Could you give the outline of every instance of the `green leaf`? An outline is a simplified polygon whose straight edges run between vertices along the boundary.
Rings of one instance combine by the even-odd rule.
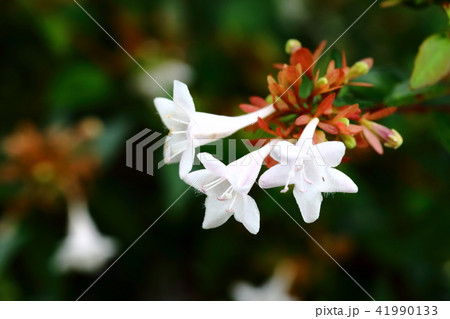
[[[301,85],[299,89],[299,94],[301,98],[308,98],[312,91],[313,87],[313,81],[306,76],[303,76]]]
[[[57,76],[51,89],[49,98],[51,106],[56,109],[60,108],[73,109],[89,109],[94,105],[102,103],[110,94],[113,89],[111,80],[103,71],[93,65],[85,63],[79,63],[72,65]]]
[[[377,68],[372,70],[367,74],[357,79],[359,81],[373,84],[373,87],[346,86],[342,88],[334,104],[334,105],[339,106],[357,103],[359,104],[361,108],[370,107],[384,102],[387,96],[390,96],[393,89],[400,82],[407,80],[407,76],[404,76],[395,69],[393,68]]]
[[[60,54],[67,53],[70,49],[70,43],[71,37],[72,27],[69,22],[70,20],[60,15],[45,15],[47,16],[42,16],[40,20],[38,21],[42,30],[42,35],[47,41],[49,46],[55,53]]]
[[[391,94],[386,97],[385,102],[386,105],[390,105],[401,106],[414,104],[426,100],[426,101],[434,99],[444,94],[449,89],[444,85],[440,84],[416,90],[411,90],[408,84],[407,80],[399,83],[394,86]]]
[[[434,34],[426,39],[422,44],[419,49],[418,55],[416,57],[414,68],[410,81],[410,87],[414,90],[433,85],[450,73],[450,40],[447,35],[439,34]]]

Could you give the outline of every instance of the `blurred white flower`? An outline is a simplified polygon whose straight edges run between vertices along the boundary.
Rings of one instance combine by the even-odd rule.
[[[305,0],[278,0],[274,2],[276,6],[276,11],[277,11],[280,24],[287,29],[291,29],[302,25],[306,20],[310,11],[307,7]]]
[[[290,295],[289,290],[290,290],[295,278],[295,270],[292,264],[286,263],[280,263],[275,270],[271,278],[261,286],[257,287],[245,282],[236,283],[232,288],[231,294],[233,299],[237,301],[291,301],[296,299]]]
[[[171,60],[167,60],[153,67],[147,69],[148,73],[154,77],[163,88],[169,87],[175,78],[183,82],[188,84],[192,81],[193,75],[193,71],[190,65],[180,60],[172,59]],[[162,90],[159,86],[155,84],[153,80],[149,76],[143,72],[139,72],[139,73],[135,80],[135,86],[139,93],[151,100],[161,94]]]
[[[114,240],[101,234],[96,227],[89,213],[86,201],[82,200],[68,201],[68,234],[57,251],[54,259],[55,265],[58,270],[63,272],[74,271],[90,273],[96,271],[104,265],[116,252],[116,245]]]

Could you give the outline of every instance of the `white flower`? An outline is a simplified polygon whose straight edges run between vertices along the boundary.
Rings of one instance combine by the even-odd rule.
[[[140,70],[133,81],[136,88],[140,94],[147,97],[151,100],[161,94],[161,87],[165,88],[172,84],[174,78],[189,84],[194,76],[192,67],[188,64],[181,60],[175,59],[168,59],[146,68],[149,74],[153,75],[153,78],[158,80],[158,83],[162,86],[155,85],[155,82],[145,73]]]
[[[156,98],[154,101],[156,108],[163,122],[169,130],[169,135],[166,139],[164,150],[164,156],[166,163],[171,163],[180,162],[179,173],[181,178],[185,177],[192,169],[195,153],[195,148],[229,136],[241,129],[255,123],[259,117],[264,118],[273,113],[275,109],[272,104],[252,113],[234,117],[217,115],[195,111],[195,105],[187,87],[184,83],[174,80],[173,101],[165,98]]]
[[[260,149],[249,154],[233,162],[226,166],[210,154],[206,153],[199,153],[198,157],[205,168],[188,174],[184,180],[187,183],[207,195],[205,203],[206,208],[205,217],[202,225],[204,229],[208,229],[218,227],[223,224],[233,215],[236,220],[244,225],[249,232],[253,234],[258,233],[260,225],[260,217],[258,208],[254,199],[248,195],[249,192],[256,180],[265,157],[269,154],[273,144],[268,144]]]
[[[106,261],[112,257],[116,251],[116,245],[113,239],[104,236],[100,234],[89,214],[86,202],[81,200],[69,202],[68,213],[68,235],[63,241],[55,256],[55,265],[57,269],[63,272],[71,271],[88,272],[94,272],[104,265]]]
[[[257,287],[245,282],[240,282],[234,285],[231,293],[234,300],[241,301],[290,301],[295,299],[288,293],[291,287],[295,278],[295,270],[292,265],[286,264],[280,264],[275,270],[273,275],[269,280],[259,287]]]
[[[290,143],[285,141],[279,142],[272,151],[271,156],[280,163],[272,167],[260,176],[259,182],[259,186],[263,188],[270,188],[284,186],[283,192],[288,191],[288,185],[295,184],[293,193],[305,222],[310,223],[315,221],[319,216],[322,199],[322,193],[332,193],[337,192],[352,193],[356,193],[358,189],[355,183],[347,176],[338,170],[334,168],[340,163],[345,152],[345,145],[341,142],[336,141],[326,142],[314,145],[312,141],[315,129],[319,121],[316,117],[309,122],[296,145]]]

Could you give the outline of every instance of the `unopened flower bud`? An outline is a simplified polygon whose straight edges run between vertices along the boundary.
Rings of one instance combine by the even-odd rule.
[[[396,149],[403,143],[403,139],[401,135],[394,129],[390,129],[386,127],[375,122],[363,119],[359,122],[377,136],[384,146]]]
[[[371,67],[368,62],[363,60],[356,63],[351,67],[350,67],[349,71],[346,76],[346,81],[348,81],[366,74],[368,73]]]
[[[291,39],[287,41],[285,47],[285,52],[290,55],[302,47],[301,42],[295,39]]]
[[[349,149],[354,149],[352,148],[356,147],[356,140],[353,136],[349,135],[340,135],[340,139],[344,142],[345,146]]]
[[[328,79],[326,77],[322,77],[318,79],[316,83],[316,88],[322,86],[320,85],[328,84]]]
[[[392,134],[388,136],[389,140],[383,144],[387,147],[390,147],[395,149],[399,147],[403,143],[403,139],[401,135],[394,129],[392,129]]]
[[[347,127],[349,126],[350,122],[348,118],[339,118],[337,121],[344,123]]]
[[[268,95],[265,100],[266,100],[267,103],[271,104],[275,101],[274,100],[272,95]]]

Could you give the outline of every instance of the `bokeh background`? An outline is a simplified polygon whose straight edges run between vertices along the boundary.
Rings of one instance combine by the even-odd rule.
[[[377,300],[448,300],[450,296],[450,209],[449,198],[450,162],[449,95],[410,103],[404,97],[418,47],[429,34],[446,30],[448,21],[439,6],[382,8],[377,4],[337,42],[324,60],[345,51],[350,64],[367,57],[375,58],[374,68],[364,79],[376,85],[368,95],[391,105],[402,104],[398,113],[380,122],[398,130],[405,142],[398,150],[387,149],[382,157],[370,149],[347,152],[352,160],[339,167],[359,185],[358,194],[334,194],[324,200],[320,219],[312,224],[304,224],[292,195],[283,196],[275,189],[269,191],[304,228]],[[101,233],[117,239],[119,256],[187,187],[178,177],[178,165],[164,166],[152,177],[125,166],[125,141],[144,128],[166,133],[152,102],[153,97],[166,95],[74,2],[59,0],[3,1],[0,17],[1,60],[0,79],[0,136],[4,139],[26,123],[32,123],[42,132],[55,125],[70,127],[87,117],[102,120],[103,129],[92,154],[102,162],[86,190],[90,213]],[[171,93],[174,78],[188,83],[198,110],[234,116],[243,112],[237,107],[252,95],[267,96],[266,75],[274,72],[273,63],[288,61],[283,47],[287,39],[296,38],[312,50],[323,40],[332,43],[372,2],[356,0],[324,1],[290,0],[155,0],[149,1],[127,0],[92,1],[80,0],[80,4],[151,74]],[[262,191],[256,187],[251,192],[261,210],[261,230],[257,236],[249,234],[240,223],[231,220],[216,230],[201,230],[204,197],[189,191],[83,296],[82,300],[227,300],[239,298],[233,291],[234,284],[241,281],[257,286],[268,281],[277,266],[287,264],[294,275],[286,289],[295,300],[367,300],[368,296]],[[18,194],[23,194],[23,182],[3,180],[0,186],[0,218],[5,226],[0,228],[0,300],[75,300],[114,259],[93,273],[59,273],[52,266],[53,255],[66,234],[67,206],[63,196],[52,197],[42,206],[34,199],[27,205],[15,205]],[[45,197],[45,184],[38,193],[28,190],[26,199]],[[2,150],[1,165],[8,162],[8,155]],[[239,132],[237,138],[248,136]]]

